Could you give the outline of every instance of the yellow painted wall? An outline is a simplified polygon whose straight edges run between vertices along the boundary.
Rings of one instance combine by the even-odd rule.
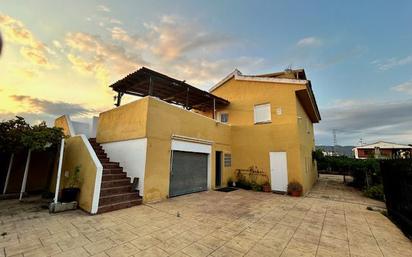
[[[316,181],[318,176],[317,171],[316,165],[312,158],[312,152],[315,148],[314,133],[313,124],[299,101],[296,101],[297,109],[297,113],[299,118],[298,121],[299,141],[300,145],[300,153],[301,165],[303,168],[302,175],[303,173],[303,181],[304,191],[307,192],[313,185]]]
[[[65,171],[73,172],[76,166],[80,164],[80,175],[82,179],[82,183],[78,200],[80,208],[84,210],[89,212],[91,211],[97,168],[92,159],[89,153],[85,144],[80,136],[75,136],[69,138],[65,140],[65,145],[63,163],[62,168],[61,185],[60,189],[64,188],[67,179],[65,176]]]
[[[98,143],[105,143],[119,141],[142,138],[146,136],[148,98],[146,97],[105,112],[100,113],[97,131],[96,139]]]
[[[232,127],[232,137],[233,169],[246,169],[251,166],[256,166],[270,177],[270,165],[269,152],[287,151],[288,181],[299,181],[304,187],[305,192],[311,187],[313,179],[311,176],[308,181],[302,156],[308,156],[308,149],[313,147],[313,126],[311,135],[302,137],[298,121],[299,112],[304,110],[298,102],[295,92],[297,90],[306,89],[306,85],[276,83],[272,82],[240,81],[233,78],[212,92],[214,94],[230,101],[230,106],[218,111],[223,111],[229,113],[229,123]],[[254,124],[254,104],[271,103],[271,123],[265,124]],[[277,108],[281,108],[282,114],[277,116]]]
[[[56,121],[54,123],[55,127],[57,127],[62,128],[65,136],[71,136],[69,127],[67,117],[68,116],[64,115],[62,116],[61,116],[54,120]]]
[[[169,192],[171,145],[172,135],[176,135],[200,139],[204,140],[213,141],[212,147],[211,166],[211,184],[213,189],[215,182],[215,151],[223,151],[227,153],[231,153],[231,130],[229,126],[203,116],[166,103],[157,99],[149,97],[147,128],[148,145],[147,149],[146,170],[144,192],[144,201],[150,201],[167,198]],[[231,167],[223,167],[222,172],[223,176],[222,185],[226,184],[228,178],[232,173]]]

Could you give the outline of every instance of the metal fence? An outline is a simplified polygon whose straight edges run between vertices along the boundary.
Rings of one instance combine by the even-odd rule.
[[[393,160],[384,160],[380,161],[381,173],[382,171],[384,189],[386,204],[389,216],[396,222],[405,234],[412,236],[412,159],[397,159]]]

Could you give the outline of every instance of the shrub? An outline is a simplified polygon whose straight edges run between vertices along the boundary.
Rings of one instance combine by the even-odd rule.
[[[384,192],[383,185],[381,184],[377,184],[379,185],[372,186],[364,190],[364,195],[370,198],[382,201],[384,200]]]

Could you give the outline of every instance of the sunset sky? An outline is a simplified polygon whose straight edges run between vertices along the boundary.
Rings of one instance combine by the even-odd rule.
[[[206,90],[236,68],[245,74],[251,74],[281,71],[288,67],[304,68],[313,86],[323,120],[315,127],[317,144],[332,144],[332,129],[337,129],[338,144],[356,145],[361,137],[366,143],[378,140],[394,141],[400,143],[412,143],[412,1],[406,1],[326,1],[120,1],[38,1],[0,0],[0,29],[4,43],[3,53],[0,59],[0,120],[8,119],[19,114],[34,123],[44,120],[51,124],[55,117],[68,113],[75,119],[84,120],[102,111],[113,107],[113,93],[108,86],[115,81],[143,66],[151,68]]]

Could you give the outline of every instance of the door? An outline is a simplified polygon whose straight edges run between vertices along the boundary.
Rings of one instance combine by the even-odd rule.
[[[196,192],[203,191],[207,190],[207,180],[208,158],[208,154],[202,153],[189,152],[181,151],[172,151],[172,166],[170,178],[170,183],[169,196],[171,197]]]
[[[287,191],[288,178],[287,163],[287,157],[286,152],[270,152],[270,159],[271,181],[271,185],[272,191],[285,192]]]
[[[215,187],[220,187],[221,185],[221,181],[222,171],[221,173],[222,167],[222,152],[220,151],[216,151],[215,162]]]

